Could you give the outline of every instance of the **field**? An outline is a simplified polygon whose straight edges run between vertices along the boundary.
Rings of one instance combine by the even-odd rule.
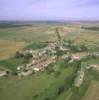
[[[0,77],[0,100],[74,100],[81,100],[82,97],[82,100],[98,100],[99,85],[99,82],[93,81],[91,83],[89,87],[89,85],[90,81],[94,79],[96,74],[90,71],[90,74],[86,75],[84,82],[84,84],[79,89],[72,86],[71,82],[76,73],[75,70],[75,64],[72,66],[64,68],[64,64],[61,63],[63,62],[58,61],[53,67],[55,71],[50,73],[46,71],[42,72],[35,73],[31,76],[25,77],[20,78],[16,76]],[[99,49],[99,31],[98,27],[99,23],[84,23],[62,24],[58,23],[52,24],[46,23],[35,23],[37,24],[32,23],[32,25],[15,26],[13,27],[9,26],[9,25],[5,27],[0,27],[0,68],[4,68],[14,72],[16,72],[16,67],[25,61],[23,60],[25,59],[18,59],[14,58],[16,51],[20,50],[24,48],[31,48],[35,49],[39,47],[40,48],[41,48],[47,45],[46,44],[42,45],[40,43],[48,41],[56,41],[57,39],[55,32],[56,27],[59,27],[61,37],[66,41],[71,40],[76,43],[79,44],[84,44],[88,47],[90,51],[98,51]],[[88,60],[87,63],[90,63],[99,64],[99,59],[91,59],[93,60]],[[65,89],[64,91],[63,87],[64,85]],[[95,74],[94,76],[91,74]],[[94,98],[98,97],[97,98],[97,99]]]
[[[73,68],[71,67],[61,71],[62,72],[59,77],[54,77],[54,75],[49,74],[45,72],[41,72],[28,77],[22,78],[21,79],[17,77],[12,77],[0,78],[0,99],[3,100],[28,100],[26,99],[31,100],[46,100],[46,98],[53,98],[55,97],[57,93],[57,89],[64,84],[64,82],[65,78],[69,77],[73,72]]]
[[[23,41],[21,42],[25,41],[23,42],[34,41],[43,41],[47,40],[52,39],[53,35],[55,36],[53,33],[53,27],[55,30],[54,26],[52,27],[50,26],[41,26],[37,25],[39,26],[26,27],[22,26],[24,27],[20,27],[8,28],[0,28],[0,39],[8,40],[17,41]]]
[[[99,81],[92,81],[85,95],[82,99],[83,100],[99,100]]]
[[[21,42],[9,41],[5,40],[0,40],[0,59],[4,59],[14,55],[16,52],[17,51],[21,49],[25,46],[25,43],[23,42]]]
[[[37,93],[38,95],[43,91],[52,83],[53,79],[54,78],[50,76],[45,74],[41,74],[39,75],[28,77],[27,77],[24,79],[18,79],[18,77],[11,77],[0,79],[0,99],[3,100],[28,100],[26,99],[30,100],[33,100],[33,98]]]

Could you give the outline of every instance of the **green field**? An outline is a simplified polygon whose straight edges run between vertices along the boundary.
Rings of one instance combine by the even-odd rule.
[[[24,62],[24,58],[18,58],[12,57],[14,58],[11,58],[3,60],[0,61],[0,66],[1,66],[13,72],[17,72],[16,71],[17,66],[23,64]]]
[[[54,73],[49,74],[45,72],[40,72],[31,76],[23,78],[20,79],[20,78],[14,76],[12,77],[13,76],[10,77],[0,78],[0,99],[3,100],[28,100],[26,99],[31,100],[46,100],[46,98],[50,98],[51,100],[55,99],[58,95],[57,93],[59,88],[64,85],[64,84],[65,79],[69,77],[74,73],[74,69],[71,67],[69,67],[65,69],[61,69],[61,73],[60,75],[56,77],[55,75],[54,77]],[[67,84],[65,83],[67,85],[68,85],[68,81],[67,80]]]

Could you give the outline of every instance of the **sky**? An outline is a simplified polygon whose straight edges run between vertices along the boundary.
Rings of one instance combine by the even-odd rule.
[[[99,0],[0,0],[0,20],[99,20]]]

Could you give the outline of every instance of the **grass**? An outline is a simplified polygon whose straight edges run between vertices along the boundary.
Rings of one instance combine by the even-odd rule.
[[[77,68],[78,70],[78,65],[77,67],[78,63],[75,63],[74,66],[69,66],[65,68],[62,66],[60,66],[61,71],[60,69],[61,74],[57,77],[56,78],[53,83],[54,84],[51,84],[49,88],[41,94],[39,98],[35,99],[38,100],[45,100],[49,98],[51,100],[57,100],[57,99],[60,95],[64,93],[64,91],[67,92],[69,92],[67,91],[71,88],[73,80],[73,79],[76,73]],[[64,87],[64,89],[60,94],[59,92],[59,88],[61,88]],[[59,67],[58,65],[58,69],[57,69],[56,69],[56,66],[54,67],[56,70],[60,70],[59,69]],[[64,63],[60,62],[61,65],[64,65],[62,64]],[[59,99],[62,100],[64,99]]]
[[[85,75],[83,84],[79,87],[81,88],[77,88],[73,86],[72,86],[67,90],[69,91],[64,91],[60,96],[55,99],[58,100],[96,100],[94,99],[95,97],[94,95],[94,98],[92,99],[88,99],[88,96],[91,94],[89,92],[86,94],[85,95],[86,91],[91,91],[91,89],[89,90],[90,87],[89,86],[92,80],[93,82],[93,80],[97,81],[95,80],[99,81],[99,77],[97,76],[99,76],[99,72],[95,71],[94,72],[91,68],[91,70],[85,71]],[[88,61],[90,62],[88,63],[92,63],[96,64],[98,61],[98,59],[93,59]],[[97,94],[94,94],[98,96],[97,92],[95,92]],[[87,99],[81,99],[83,98],[83,97]],[[86,97],[87,94],[87,98]],[[89,97],[91,98],[91,96]],[[98,88],[98,85],[97,86]],[[99,92],[99,89],[98,90]]]
[[[99,58],[91,58],[93,59],[88,59],[86,62],[89,64],[99,64]]]
[[[40,41],[46,41],[53,38],[53,36],[55,36],[53,32],[53,29],[50,27],[43,26],[39,26],[35,27],[36,26],[32,27],[31,26],[29,27],[22,27],[8,28],[4,28],[6,29],[2,28],[0,30],[0,39],[6,40],[17,41],[28,42],[33,41],[37,41],[35,42]],[[49,30],[49,29],[51,29],[50,33]]]
[[[72,68],[68,68],[63,71],[62,72],[58,78],[54,79],[53,83],[49,85],[51,86],[47,87],[49,88],[47,89],[43,92],[40,94],[42,95],[38,96],[40,97],[35,100],[46,100],[46,98],[50,98],[50,100],[54,100],[58,95],[58,91],[59,87],[64,86],[64,82],[66,77],[68,77],[73,73],[73,69]]]
[[[4,67],[4,68],[8,69],[13,72],[16,72],[17,66],[23,63],[24,61],[24,59],[22,58],[18,58],[12,57],[14,58],[11,58],[3,60],[0,61],[0,66]]]
[[[83,31],[79,34],[78,34],[74,40],[76,43],[84,43],[88,45],[92,44],[96,42],[96,43],[99,42],[99,36],[98,32],[94,32],[90,31],[89,32],[85,31]]]
[[[22,79],[18,79],[18,77],[14,77],[0,78],[0,100],[35,100],[33,99],[35,95],[38,95],[48,87],[49,87],[49,86],[52,82],[54,80],[53,77],[44,73],[39,73],[41,74],[37,74],[34,76],[26,77]]]
[[[26,48],[29,49],[39,49],[43,48],[47,46],[47,43],[36,42],[32,42],[34,43],[30,43],[29,46],[28,44]]]
[[[91,72],[91,74],[86,76],[83,84],[80,89],[75,88],[69,85],[68,80],[66,83],[65,81],[65,86],[68,88],[59,95],[58,94],[58,89],[64,85],[64,81],[72,78],[70,77],[74,75],[74,64],[69,66],[73,66],[64,68],[65,67],[61,65],[60,66],[61,62],[59,62],[54,66],[54,70],[56,71],[60,71],[60,72],[59,76],[55,77],[55,76],[53,73],[49,74],[45,72],[40,72],[28,77],[23,78],[19,79],[18,77],[14,76],[12,76],[0,78],[0,100],[44,100],[48,98],[49,98],[52,100],[80,100],[82,96],[83,96],[87,89],[91,80],[93,80],[95,76],[94,74],[94,77],[91,75],[95,73]],[[28,43],[33,42],[33,44],[28,45],[27,48],[31,48],[35,49],[37,48],[41,48],[46,45],[43,45],[37,43],[42,42],[50,40],[55,41],[57,38],[55,34],[54,35],[55,27],[57,26],[36,26],[38,27],[32,26],[28,27],[24,26],[24,27],[2,28],[0,28],[0,58],[6,58],[10,56],[13,56],[17,50],[19,50],[25,46],[24,41],[25,43],[30,42]],[[62,38],[68,40],[68,39],[73,40],[77,43],[84,43],[90,45],[88,44],[98,43],[95,45],[98,45],[99,43],[99,36],[98,32],[83,30],[79,35],[77,31],[73,31],[67,32],[69,31],[64,31],[64,34],[61,33]],[[0,60],[0,67],[3,67],[15,72],[16,70],[17,65],[21,65],[19,64],[23,63],[23,59],[7,58],[9,59]],[[88,62],[97,63],[98,63],[98,60],[91,60]],[[1,42],[2,39],[5,42]],[[36,41],[37,44],[35,44]]]
[[[69,69],[65,69],[58,78],[55,78],[53,75],[45,73],[46,72],[41,72],[29,77],[26,77],[22,79],[18,79],[18,77],[14,77],[12,76],[4,78],[0,78],[0,99],[3,100],[27,100],[27,99],[29,100],[43,100],[48,97],[51,97],[51,99],[55,97],[56,96],[58,87],[59,87],[64,84],[64,79],[70,75],[73,71],[73,69],[71,68],[67,68]],[[39,97],[36,99],[35,98],[37,96]]]
[[[59,68],[59,65],[57,70],[61,69],[60,70],[61,73],[58,75],[60,76],[55,77],[54,72],[48,74],[47,72],[46,74],[46,71],[35,73],[34,75],[22,78],[21,79],[15,76],[12,76],[0,78],[0,100],[47,100],[45,99],[50,98],[50,100],[55,100],[58,95],[59,89],[60,87],[64,86],[68,89],[66,90],[67,92],[69,87],[68,82],[68,77],[70,80],[70,78],[73,74],[74,73],[74,69],[73,67],[61,68],[62,66],[61,67],[62,62],[59,62],[60,66]],[[53,66],[56,70],[57,63],[56,63],[55,67]],[[8,65],[7,62],[6,64]]]
[[[98,27],[92,26],[94,27],[82,27],[82,29],[90,30],[95,31],[99,31],[99,27]]]

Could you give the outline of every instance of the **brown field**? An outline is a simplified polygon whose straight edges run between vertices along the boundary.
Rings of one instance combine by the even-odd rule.
[[[81,43],[82,42],[86,43],[90,43],[99,42],[99,34],[96,32],[85,32],[87,31],[83,32],[79,34],[78,35],[75,39],[75,41]]]
[[[82,99],[83,100],[99,100],[99,81],[92,81],[85,95]]]
[[[7,57],[14,55],[12,54],[16,54],[14,53],[25,46],[25,43],[21,42],[16,42],[10,41],[0,40],[0,59],[2,59],[9,58]]]

